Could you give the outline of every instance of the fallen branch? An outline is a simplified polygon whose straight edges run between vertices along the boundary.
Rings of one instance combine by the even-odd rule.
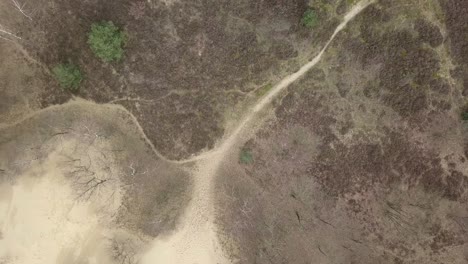
[[[81,199],[82,198],[86,195],[87,196],[86,200],[90,198],[93,194],[99,187],[101,185],[108,181],[108,179],[99,179],[95,177],[93,177],[93,178],[86,182],[81,184],[87,187],[87,189],[80,194],[77,198],[77,200]]]
[[[19,11],[26,17],[32,21],[33,20],[31,16],[27,14],[26,13],[24,9],[24,8],[26,5],[26,3],[22,4],[22,5],[16,0],[12,0],[13,5],[15,6],[18,11]]]
[[[2,33],[13,38],[21,40],[22,38],[6,30],[4,26],[0,25],[0,33]],[[0,36],[2,39],[6,39],[12,41],[13,41],[13,40],[5,38],[5,37]]]
[[[320,246],[317,246],[319,251],[325,256],[327,257],[327,253],[326,255],[323,250],[322,250]]]

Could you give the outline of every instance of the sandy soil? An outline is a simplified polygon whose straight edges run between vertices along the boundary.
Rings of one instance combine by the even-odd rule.
[[[76,100],[62,105],[48,108],[35,113],[18,122],[0,126],[0,185],[2,191],[0,197],[0,263],[117,263],[134,264],[147,243],[164,231],[172,229],[175,221],[185,208],[189,200],[190,186],[189,175],[176,165],[165,162],[151,153],[151,149],[127,112],[113,105],[100,105],[82,100]]]
[[[166,263],[230,263],[225,257],[218,242],[214,220],[215,215],[212,198],[212,189],[213,179],[216,174],[220,162],[223,158],[223,152],[219,151],[208,159],[199,161],[196,165],[193,175],[195,183],[192,201],[183,217],[180,229],[166,238],[155,240],[153,247],[143,256],[141,264]]]
[[[110,197],[113,192],[113,198],[110,203],[103,199],[97,199],[79,200],[70,180],[64,176],[62,152],[64,148],[74,149],[76,142],[62,144],[62,149],[51,154],[45,162],[34,164],[23,174],[19,176],[16,184],[4,183],[0,186],[1,193],[0,200],[0,224],[1,228],[0,251],[0,263],[24,264],[45,263],[69,263],[84,256],[88,263],[111,263],[109,257],[103,253],[105,249],[105,241],[103,235],[106,231],[105,224],[110,222],[120,203],[120,192],[107,188],[99,189],[100,197]]]

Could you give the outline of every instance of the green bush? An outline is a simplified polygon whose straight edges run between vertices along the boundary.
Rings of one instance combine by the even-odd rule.
[[[116,26],[112,22],[108,21],[102,21],[104,22],[95,23],[91,26],[91,30],[88,37],[88,43],[91,49],[97,57],[101,59],[106,62],[116,61],[120,60],[123,56],[123,47],[125,43],[125,34]]]
[[[312,9],[309,8],[309,9],[304,12],[301,22],[302,24],[303,25],[308,28],[312,28],[316,26],[318,21],[318,18],[316,12]]]
[[[466,111],[462,112],[461,117],[463,121],[468,121],[468,110],[464,110]]]
[[[62,88],[68,90],[73,91],[77,91],[81,82],[83,78],[80,70],[79,67],[73,64],[69,63],[65,64],[60,64],[54,67],[52,71],[56,79],[59,83]]]
[[[241,150],[239,158],[240,163],[245,164],[249,164],[253,162],[253,156],[250,150],[245,148]]]

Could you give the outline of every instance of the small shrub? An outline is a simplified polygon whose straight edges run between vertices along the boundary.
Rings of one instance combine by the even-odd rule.
[[[73,91],[77,91],[83,78],[80,70],[79,67],[73,64],[69,63],[65,64],[60,64],[54,67],[52,71],[56,79],[59,83],[62,88],[68,90]]]
[[[112,22],[104,21],[92,25],[91,30],[88,37],[88,43],[91,49],[97,57],[101,59],[106,62],[116,61],[120,60],[123,56],[123,47],[125,43],[125,34],[116,26]]]
[[[303,16],[301,21],[302,25],[303,25],[308,28],[312,28],[316,26],[318,21],[318,18],[316,13],[315,10],[311,9],[307,9],[309,10],[306,10]]]
[[[468,121],[468,110],[464,110],[466,111],[462,112],[461,117],[463,121]]]
[[[251,164],[253,161],[253,156],[250,150],[245,148],[241,150],[239,158],[240,163],[245,164]]]

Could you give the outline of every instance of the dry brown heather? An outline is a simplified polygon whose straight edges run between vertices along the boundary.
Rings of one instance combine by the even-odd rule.
[[[467,124],[461,122],[460,113],[467,102],[463,77],[467,61],[463,61],[461,36],[468,36],[467,20],[460,13],[468,10],[468,6],[458,1],[446,1],[441,5],[428,1],[424,6],[404,1],[381,1],[367,9],[339,36],[320,64],[307,77],[290,87],[287,95],[276,103],[272,117],[254,137],[246,142],[242,149],[249,149],[254,160],[251,164],[226,163],[218,179],[219,198],[218,208],[229,208],[219,218],[224,236],[235,241],[228,244],[231,252],[244,263],[468,263],[468,219],[467,203],[468,199]]]
[[[272,1],[259,2],[247,0],[233,2],[225,0],[167,1],[120,0],[110,1],[61,1],[37,0],[27,4],[26,10],[33,14],[33,22],[13,11],[9,0],[0,2],[1,23],[25,39],[18,42],[32,57],[51,69],[55,64],[70,60],[80,65],[86,76],[78,96],[101,103],[114,102],[123,105],[136,116],[150,139],[165,156],[175,159],[185,158],[213,146],[223,134],[224,113],[251,94],[255,90],[275,81],[302,65],[329,37],[338,21],[337,15],[332,12],[320,11],[321,26],[312,32],[299,25],[300,19],[308,4],[301,0],[276,2]],[[124,59],[119,63],[105,65],[93,56],[86,42],[86,35],[92,23],[100,20],[110,20],[127,31],[128,39]],[[37,88],[39,95],[34,97],[34,101],[43,107],[67,101],[71,95],[59,91],[57,84],[44,76],[35,75],[40,80],[48,80]]]
[[[332,0],[309,1],[317,11],[319,26],[310,30],[300,25],[308,1],[200,0],[114,0],[70,1],[49,0],[23,1],[0,0],[0,264],[73,263],[87,264],[224,263],[355,263],[468,264],[468,125],[460,119],[462,111],[468,111],[468,2],[459,0],[377,0],[357,15],[333,39],[321,57],[316,57],[349,11],[366,1]],[[85,40],[92,22],[111,19],[129,35],[122,61],[105,64],[94,57]],[[74,94],[61,90],[49,71],[58,63],[70,60],[81,67],[85,78],[78,93]],[[320,58],[311,70],[296,80],[294,73],[313,58]],[[276,90],[284,77],[293,83]]]

